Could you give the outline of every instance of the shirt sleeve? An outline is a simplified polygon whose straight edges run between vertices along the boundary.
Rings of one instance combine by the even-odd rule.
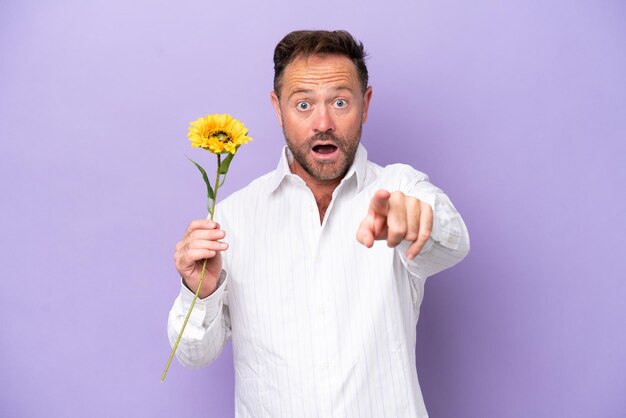
[[[428,181],[428,176],[415,170],[402,187],[402,192],[407,195],[415,197],[429,204],[433,211],[433,224],[431,235],[419,255],[412,260],[407,259],[406,253],[412,242],[406,240],[396,247],[402,262],[410,273],[424,280],[428,277],[453,266],[459,262],[468,254],[470,247],[469,235],[466,225],[458,212],[446,194]]]
[[[196,368],[209,364],[219,356],[231,335],[230,316],[229,311],[227,286],[228,274],[222,269],[218,288],[209,296],[204,299],[197,300],[177,349],[176,356],[181,363],[187,367]],[[168,322],[168,336],[171,346],[174,345],[193,300],[194,294],[181,282],[181,290],[169,313]]]

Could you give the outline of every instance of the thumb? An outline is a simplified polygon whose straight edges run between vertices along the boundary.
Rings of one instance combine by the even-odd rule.
[[[368,215],[364,218],[360,224],[356,234],[356,238],[358,242],[362,244],[368,248],[371,248],[374,242],[375,238],[374,221],[374,217],[373,212],[369,211]]]

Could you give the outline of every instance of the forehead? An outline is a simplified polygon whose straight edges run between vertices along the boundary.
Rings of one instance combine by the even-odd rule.
[[[285,93],[299,89],[317,89],[327,87],[335,87],[340,86],[352,89],[356,92],[359,87],[359,76],[355,65],[350,59],[344,56],[336,55],[314,55],[306,57],[299,57],[286,66],[284,71],[281,90]]]

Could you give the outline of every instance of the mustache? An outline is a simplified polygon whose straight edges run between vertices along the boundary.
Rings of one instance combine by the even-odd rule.
[[[328,141],[333,143],[336,147],[342,148],[342,144],[340,139],[331,132],[318,132],[307,140],[309,146],[311,146],[317,141]]]

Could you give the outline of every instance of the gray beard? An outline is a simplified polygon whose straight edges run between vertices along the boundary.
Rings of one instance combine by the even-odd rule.
[[[353,163],[360,139],[362,131],[362,126],[360,126],[355,138],[356,140],[347,141],[340,138],[331,133],[319,133],[311,137],[304,143],[297,148],[287,135],[283,127],[283,130],[286,142],[294,158],[309,175],[316,180],[321,181],[335,180],[344,176]],[[322,166],[315,166],[306,161],[314,142],[321,140],[331,142],[341,150],[345,156],[345,161],[337,167],[332,167],[331,164],[319,163]]]

